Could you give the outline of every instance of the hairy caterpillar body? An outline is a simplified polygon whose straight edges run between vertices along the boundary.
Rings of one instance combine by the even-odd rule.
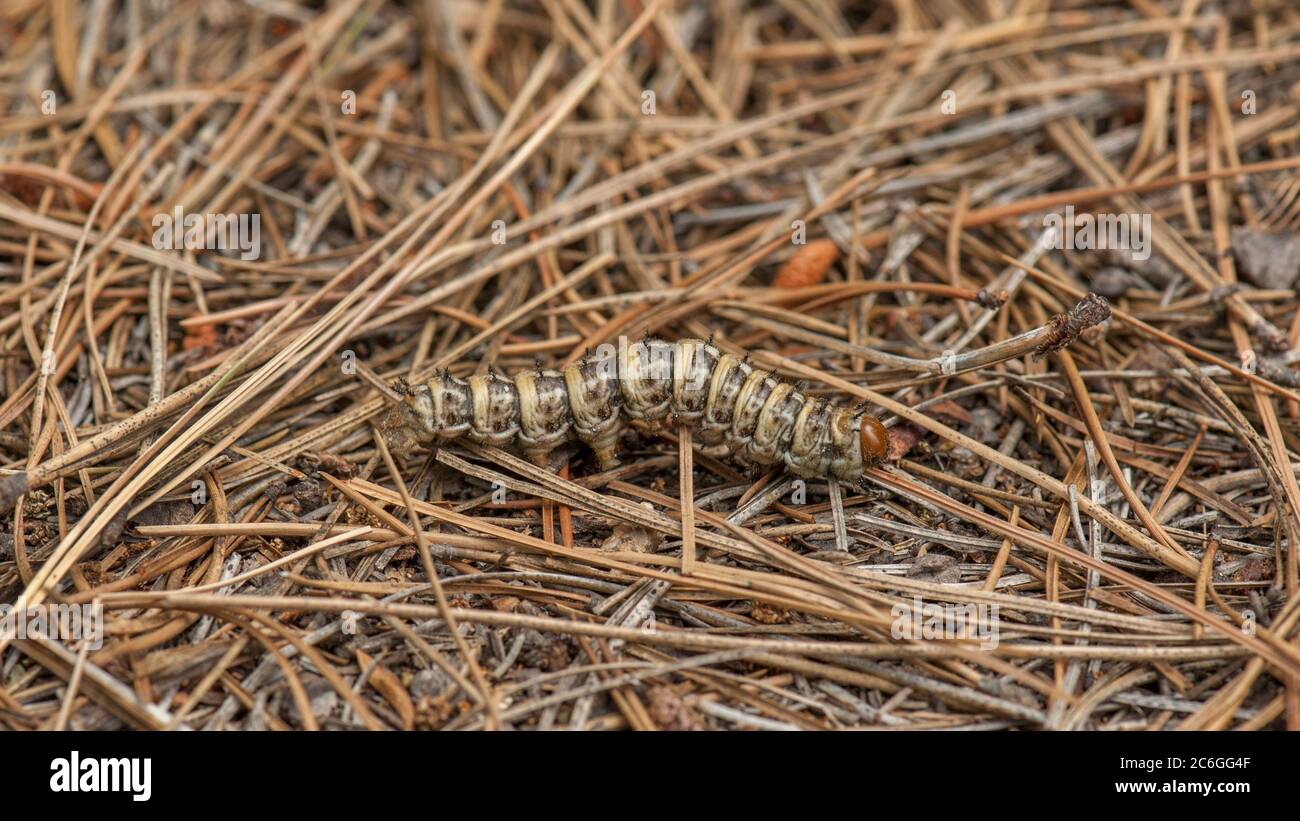
[[[616,450],[627,419],[666,420],[690,426],[703,446],[725,445],[740,462],[769,466],[783,463],[798,477],[854,480],[885,457],[888,443],[886,428],[864,407],[851,408],[808,398],[794,386],[700,339],[684,339],[674,342],[652,339],[617,348],[607,346],[559,371],[538,369],[521,372],[512,379],[489,373],[462,379],[444,373],[416,386],[400,380],[394,389],[402,400],[392,406],[383,420],[382,431],[391,447],[402,453],[421,443],[449,442],[463,436],[477,443],[516,448],[537,465],[546,466],[553,451],[575,438],[593,449],[603,471],[618,465]]]

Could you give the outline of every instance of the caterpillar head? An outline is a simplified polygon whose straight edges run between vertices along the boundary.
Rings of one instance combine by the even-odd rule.
[[[861,450],[864,463],[868,466],[875,465],[885,460],[888,452],[889,439],[887,430],[882,423],[869,413],[862,416],[859,431]]]
[[[431,438],[432,403],[427,386],[412,387],[403,379],[399,379],[391,388],[401,398],[390,406],[381,421],[380,431],[389,447],[395,454],[408,454],[415,446]]]

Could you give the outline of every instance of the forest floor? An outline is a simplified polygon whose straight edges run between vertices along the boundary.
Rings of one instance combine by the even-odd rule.
[[[1300,353],[1300,174],[1300,12],[1291,3],[1056,3],[788,0],[766,2],[346,0],[319,9],[288,3],[176,2],[163,17],[137,16],[138,3],[14,0],[0,10],[0,601],[17,612],[84,613],[83,636],[0,633],[0,724],[9,728],[828,729],[1300,729]],[[566,367],[591,351],[645,339],[703,339],[790,384],[809,408],[866,406],[888,429],[885,455],[857,481],[802,477],[709,447],[685,418],[629,422],[607,470],[577,441],[536,466],[515,449],[467,439],[392,448],[380,429],[402,385]]]

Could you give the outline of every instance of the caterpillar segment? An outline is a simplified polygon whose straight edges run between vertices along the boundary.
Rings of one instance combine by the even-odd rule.
[[[622,398],[618,384],[618,370],[611,366],[608,359],[588,357],[565,368],[564,377],[568,393],[568,403],[572,416],[574,434],[594,451],[603,471],[619,465],[616,453],[618,442],[624,427],[620,412]]]
[[[485,444],[500,447],[507,447],[513,444],[520,431],[520,398],[515,383],[493,373],[472,376],[468,381],[471,397],[471,428],[473,440]]]
[[[651,423],[667,420],[690,426],[703,446],[725,445],[739,463],[768,466],[782,464],[799,477],[859,480],[866,468],[885,459],[888,442],[885,427],[865,408],[850,408],[808,398],[794,386],[699,339],[685,339],[674,342],[652,339],[622,348],[616,356],[589,356],[559,371],[538,369],[521,372],[511,380],[489,372],[465,380],[443,373],[413,387],[400,380],[394,389],[402,398],[386,414],[382,427],[391,448],[404,453],[419,444],[447,443],[463,436],[477,443],[516,448],[537,465],[546,466],[553,451],[575,438],[593,450],[603,471],[616,466],[619,441],[629,418]]]
[[[536,464],[544,466],[548,463],[550,453],[570,440],[572,426],[569,403],[569,395],[564,374],[553,370],[540,370],[533,372],[523,371],[514,378],[519,400],[519,444],[524,456]]]

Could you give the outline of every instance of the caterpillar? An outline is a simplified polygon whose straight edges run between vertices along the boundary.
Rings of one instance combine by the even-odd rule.
[[[560,371],[539,368],[518,373],[511,379],[490,372],[461,379],[444,372],[416,386],[399,379],[392,389],[401,399],[390,407],[380,426],[388,445],[403,454],[418,444],[449,442],[463,436],[479,444],[516,448],[536,465],[547,466],[552,452],[574,438],[591,447],[603,471],[618,466],[617,447],[628,418],[652,422],[670,419],[678,425],[688,425],[703,446],[725,445],[740,462],[768,466],[784,463],[792,473],[804,478],[860,479],[867,468],[885,459],[888,442],[886,427],[864,406],[850,408],[805,396],[797,387],[716,347],[711,342],[688,338],[672,342],[652,338],[632,344],[606,345]]]

